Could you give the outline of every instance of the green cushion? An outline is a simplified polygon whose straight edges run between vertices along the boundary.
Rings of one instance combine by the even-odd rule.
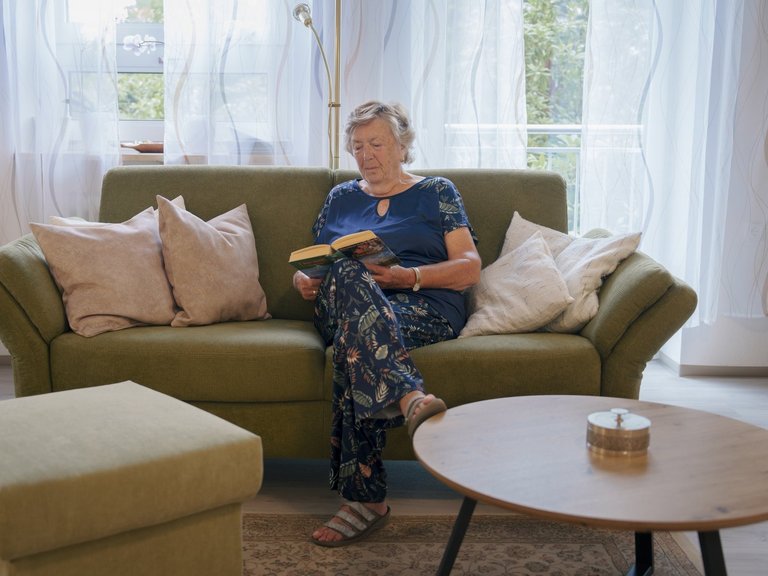
[[[411,351],[412,358],[424,377],[426,391],[441,397],[451,406],[500,397],[537,394],[573,394],[600,395],[601,361],[595,349],[588,339],[576,335],[533,333],[478,336],[446,341]],[[326,352],[325,398],[331,400],[332,378],[331,348]]]
[[[111,169],[104,177],[100,210],[100,220],[120,223],[148,206],[155,204],[155,195],[161,195],[170,199],[180,195],[184,197],[186,209],[206,221],[246,202],[251,221],[259,263],[259,281],[267,297],[267,308],[275,318],[312,320],[312,305],[301,298],[290,283],[294,270],[287,260],[291,251],[312,243],[311,227],[332,184],[331,171],[322,168],[209,166],[131,166]]]
[[[8,560],[85,542],[173,520],[248,499],[259,491],[262,479],[262,439],[215,416],[129,381],[107,386],[0,401],[0,454],[4,455],[0,473],[0,558]]]
[[[247,322],[233,322],[195,327],[139,327],[85,338],[70,332],[58,337],[51,345],[51,364],[55,390],[72,389],[127,380],[131,380],[184,401],[205,402],[269,402],[318,400],[322,398],[323,363],[325,346],[311,323],[293,320],[267,320]]]
[[[294,270],[288,263],[289,252],[312,243],[311,228],[328,192],[334,184],[360,176],[356,171],[343,170],[334,172],[324,168],[232,166],[134,166],[113,168],[104,177],[99,219],[109,222],[122,222],[154,203],[156,193],[170,199],[182,195],[188,210],[203,219],[208,220],[245,202],[248,206],[259,260],[260,282],[266,294],[268,310],[275,318],[312,320],[312,305],[301,298],[290,284]],[[478,247],[483,263],[487,266],[498,257],[508,227],[515,209],[527,220],[562,231],[567,231],[567,207],[565,182],[555,173],[529,170],[459,169],[436,170],[415,170],[417,174],[443,176],[453,181],[461,193],[472,224],[480,240]]]
[[[599,394],[601,360],[588,339],[573,335],[540,333],[533,334],[491,335],[452,340],[415,350],[411,353],[414,361],[423,374],[427,391],[443,397],[450,406],[500,397],[535,394]]]

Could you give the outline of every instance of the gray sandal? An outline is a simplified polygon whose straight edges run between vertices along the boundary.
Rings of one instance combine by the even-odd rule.
[[[390,517],[391,508],[387,506],[386,514],[379,514],[367,507],[362,502],[348,502],[324,525],[342,535],[343,539],[330,541],[322,541],[312,538],[315,544],[326,547],[341,547],[352,544],[369,536],[374,532],[386,525]],[[333,521],[337,519],[342,521]]]
[[[418,427],[426,420],[433,416],[446,411],[447,407],[445,403],[442,399],[435,397],[427,404],[422,407],[418,414],[414,414],[416,409],[424,400],[425,396],[418,396],[409,402],[406,412],[406,418],[409,436],[412,437]]]

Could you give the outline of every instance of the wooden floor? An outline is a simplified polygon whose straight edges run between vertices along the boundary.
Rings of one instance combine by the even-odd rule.
[[[652,362],[647,366],[641,392],[641,399],[709,411],[768,428],[768,378],[679,377],[660,362]],[[246,509],[285,514],[293,513],[331,515],[338,505],[338,497],[326,487],[327,464],[323,461],[305,460],[266,460],[264,485],[259,495],[246,505]],[[415,462],[396,461],[387,463],[389,473],[390,503],[394,512],[407,510],[409,514],[457,514],[461,498],[431,477]],[[765,576],[768,572],[768,522],[760,524],[723,530],[721,536],[729,576]],[[0,364],[0,400],[14,397],[10,365]],[[698,549],[698,541],[695,534],[686,533],[678,535],[680,541],[695,553]],[[505,513],[490,506],[479,505],[477,513]]]

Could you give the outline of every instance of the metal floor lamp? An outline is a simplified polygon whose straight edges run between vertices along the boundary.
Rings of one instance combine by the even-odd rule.
[[[341,32],[341,0],[336,0],[335,9],[334,77],[332,82],[330,69],[323,46],[312,21],[310,7],[305,3],[296,4],[293,11],[293,17],[312,31],[318,46],[326,71],[328,86],[328,123],[329,167],[334,170],[339,168],[340,112],[340,54]]]

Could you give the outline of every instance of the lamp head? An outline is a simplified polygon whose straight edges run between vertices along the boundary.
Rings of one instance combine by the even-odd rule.
[[[293,12],[293,17],[307,27],[309,27],[312,23],[311,14],[309,6],[305,3],[299,3],[294,7]]]

